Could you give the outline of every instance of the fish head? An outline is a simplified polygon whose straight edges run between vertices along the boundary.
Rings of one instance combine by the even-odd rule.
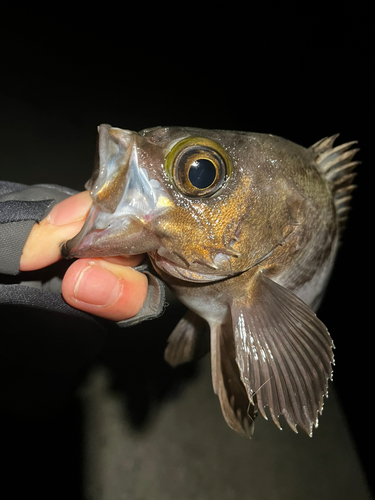
[[[273,158],[270,136],[266,135],[181,127],[157,127],[137,132],[120,129],[100,124],[94,172],[86,187],[90,192],[93,202],[89,215],[80,233],[64,244],[63,255],[71,257],[90,257],[148,253],[155,267],[174,277],[189,281],[207,282],[220,280],[243,272],[264,259],[280,244],[291,230],[291,214],[298,212],[301,202],[279,165],[280,158]]]

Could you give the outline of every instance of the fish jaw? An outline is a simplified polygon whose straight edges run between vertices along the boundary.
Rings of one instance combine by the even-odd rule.
[[[99,134],[96,163],[93,175],[86,185],[94,202],[82,230],[72,239],[63,244],[62,253],[64,257],[85,257],[123,255],[130,255],[143,253],[158,249],[160,245],[160,239],[151,228],[153,221],[173,204],[171,198],[158,179],[151,177],[146,167],[139,160],[139,145],[144,139],[135,132],[114,128],[103,124],[99,128]]]
[[[151,262],[156,271],[160,273],[160,270],[169,276],[184,281],[195,283],[208,283],[227,279],[230,274],[230,271],[223,275],[223,271],[218,268],[210,267],[210,268],[206,265],[201,265],[198,271],[196,266],[194,267],[189,265],[188,263],[184,263],[182,258],[177,254],[170,254],[163,246],[159,250],[150,252],[149,255]],[[222,257],[227,259],[230,266],[229,257],[226,255]]]

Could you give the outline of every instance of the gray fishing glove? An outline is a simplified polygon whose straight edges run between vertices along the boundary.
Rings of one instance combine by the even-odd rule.
[[[62,272],[68,264],[64,263],[55,266],[56,274],[44,270],[19,274],[19,263],[24,245],[35,222],[42,220],[49,212],[55,204],[76,193],[70,189],[54,185],[37,185],[28,187],[20,184],[5,182],[0,183],[0,303],[36,307],[41,310],[58,311],[75,317],[86,318],[90,323],[98,320],[92,316],[77,310],[66,304],[61,295]],[[147,264],[135,268],[147,276],[149,285],[147,297],[144,305],[135,317],[117,323],[122,326],[132,325],[148,319],[152,319],[158,316],[163,312],[165,300],[164,286],[161,281],[149,272]],[[18,276],[12,279],[6,275]]]

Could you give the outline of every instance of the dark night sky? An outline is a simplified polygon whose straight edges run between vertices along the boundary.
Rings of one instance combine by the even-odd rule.
[[[152,30],[144,25],[141,14],[124,17],[119,14],[116,22],[92,24],[85,16],[57,18],[46,27],[31,22],[21,26],[15,17],[2,20],[0,96],[5,101],[34,110],[46,116],[45,130],[32,131],[35,135],[53,137],[47,117],[66,123],[83,136],[80,153],[88,162],[85,167],[89,176],[96,137],[96,126],[103,122],[133,130],[159,125],[179,125],[273,133],[307,146],[323,137],[339,132],[341,141],[358,140],[361,151],[357,158],[362,161],[357,179],[358,188],[354,195],[353,208],[333,276],[319,315],[328,326],[335,340],[337,365],[334,379],[358,445],[363,449],[367,444],[369,391],[372,380],[371,364],[373,360],[369,340],[374,330],[371,311],[372,282],[373,172],[372,156],[373,80],[365,13],[351,11],[345,20],[326,13],[319,22],[307,26],[302,15],[299,25],[290,26],[276,16],[273,20],[238,10],[235,12],[218,12],[215,19],[196,14],[187,24],[180,24],[180,14],[173,14],[175,22],[153,19]],[[33,173],[38,182],[58,182],[80,190],[87,175],[71,177],[60,170],[47,179],[38,179],[38,172]],[[0,165],[1,178],[33,183],[30,172],[13,172]]]

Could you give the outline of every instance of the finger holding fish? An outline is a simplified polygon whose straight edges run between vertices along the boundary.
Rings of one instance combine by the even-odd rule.
[[[143,254],[142,255],[124,256],[108,257],[104,259],[79,259],[70,266],[63,277],[62,286],[62,293],[65,300],[73,307],[98,316],[115,321],[121,321],[133,316],[139,312],[145,300],[147,293],[147,279],[143,274],[133,270],[131,266],[137,266],[144,258]],[[23,250],[20,265],[20,271],[30,271],[43,268],[54,263],[61,258],[60,244],[68,238],[73,237],[83,225],[92,203],[89,193],[86,191],[70,197],[54,206],[50,213],[39,224],[35,223],[29,235]]]

